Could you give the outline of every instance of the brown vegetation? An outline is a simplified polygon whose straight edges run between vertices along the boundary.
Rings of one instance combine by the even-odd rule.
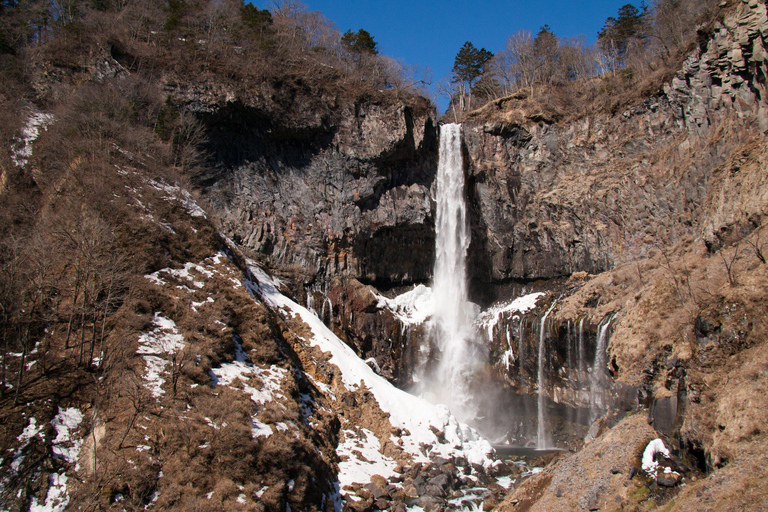
[[[594,113],[605,112],[614,113],[654,93],[679,70],[684,58],[708,32],[727,6],[712,0],[704,2],[693,0],[676,1],[658,0],[644,10],[638,10],[631,29],[615,33],[616,18],[609,18],[596,45],[588,46],[582,36],[570,39],[556,37],[546,24],[535,36],[524,29],[508,37],[504,50],[498,51],[473,89],[474,101],[457,116],[471,120],[495,120],[492,115],[506,103],[515,104],[514,99],[522,96],[535,101],[560,114],[557,119],[566,122]],[[446,83],[441,92],[451,98],[452,112],[458,104],[455,90]]]

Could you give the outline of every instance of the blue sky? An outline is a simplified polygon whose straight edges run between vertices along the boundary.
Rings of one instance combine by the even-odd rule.
[[[533,0],[489,0],[471,1],[445,0],[441,2],[412,0],[302,0],[311,11],[319,11],[336,24],[340,31],[366,29],[372,34],[381,53],[413,65],[430,66],[433,84],[450,72],[456,54],[465,40],[494,53],[502,49],[508,36],[521,29],[526,29],[535,34],[543,24],[548,24],[557,36],[585,35],[589,43],[594,43],[597,34],[608,16],[615,16],[619,8],[629,0],[549,0],[545,2]],[[257,7],[266,8],[266,1],[255,1]]]

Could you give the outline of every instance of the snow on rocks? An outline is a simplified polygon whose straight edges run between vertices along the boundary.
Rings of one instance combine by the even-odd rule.
[[[39,503],[36,497],[32,497],[29,510],[31,512],[63,512],[69,503],[69,496],[67,492],[67,485],[68,477],[62,473],[53,473],[49,475],[49,486],[44,503]]]
[[[643,453],[642,460],[642,470],[649,476],[655,478],[657,469],[659,468],[659,463],[657,460],[659,454],[666,458],[669,458],[670,454],[669,450],[665,446],[662,440],[657,438],[651,441],[646,447]]]
[[[235,339],[236,355],[236,362],[222,364],[219,368],[211,369],[211,376],[214,386],[222,385],[232,387],[235,382],[239,382],[241,387],[234,389],[240,389],[249,395],[251,399],[257,407],[257,411],[252,417],[252,438],[271,436],[273,431],[270,426],[258,420],[257,415],[260,409],[267,403],[282,395],[281,390],[281,383],[288,375],[288,370],[275,366],[267,368],[261,368],[250,362],[239,343]],[[275,429],[281,430],[281,426],[276,424]]]
[[[75,434],[83,419],[82,413],[78,409],[74,408],[61,408],[51,423],[57,433],[51,444],[54,460],[60,460],[70,464],[76,464],[82,444],[82,439],[75,439]],[[39,502],[36,496],[32,497],[29,510],[35,512],[63,512],[69,503],[69,497],[67,489],[68,478],[64,470],[48,475],[49,485],[44,502]],[[23,453],[33,438],[39,436],[45,441],[42,426],[38,424],[36,418],[31,417],[27,426],[18,438],[22,445],[15,452],[11,465],[11,469],[14,474],[18,472],[24,458]],[[79,464],[74,470],[79,470]]]
[[[373,475],[379,475],[385,478],[395,477],[397,464],[394,460],[380,453],[380,442],[373,432],[362,427],[358,435],[351,430],[343,430],[344,440],[337,446],[337,453],[340,457],[338,479],[342,488],[355,484],[364,484],[371,482]]]
[[[17,139],[12,149],[11,154],[12,160],[17,167],[24,168],[32,154],[32,143],[38,138],[41,129],[45,130],[49,124],[53,121],[53,115],[40,112],[32,112],[28,118],[25,126],[22,130],[21,137]]]
[[[145,361],[146,369],[145,378],[147,387],[150,391],[152,396],[159,399],[165,392],[162,387],[165,382],[164,376],[166,366],[178,357],[185,345],[183,335],[180,334],[173,321],[156,312],[153,320],[154,330],[143,334],[139,338],[139,347],[136,354],[142,355]]]
[[[214,268],[227,258],[223,252],[219,252],[214,256],[203,260],[200,264],[189,262],[185,263],[183,267],[179,269],[165,268],[144,276],[147,279],[159,286],[167,285],[169,276],[177,281],[187,282],[195,288],[200,289],[204,288],[205,284],[204,279],[212,279],[215,273],[220,273]],[[192,302],[192,309],[196,311],[196,308],[207,302],[210,303],[214,301],[209,296],[205,301],[197,303]],[[179,286],[192,294],[193,290],[185,286]]]
[[[11,462],[11,469],[14,474],[17,473],[24,459],[24,451],[27,447],[33,438],[42,433],[42,426],[39,426],[35,417],[31,417],[27,426],[17,438],[21,444],[15,452]]]
[[[379,295],[375,295],[378,301],[378,308],[388,308],[402,324],[406,326],[420,325],[430,318],[434,312],[433,296],[431,288],[420,284],[416,286],[411,290],[392,299]]]
[[[535,308],[538,300],[545,293],[537,292],[519,297],[511,301],[495,304],[478,316],[475,322],[477,326],[484,330],[487,333],[489,341],[493,339],[493,332],[496,325],[505,317],[511,317],[517,314],[523,315]]]
[[[249,290],[275,310],[288,317],[299,317],[309,328],[312,334],[305,341],[331,354],[330,363],[340,368],[343,385],[352,392],[361,386],[367,386],[384,412],[389,413],[391,425],[404,433],[394,441],[410,454],[416,462],[426,462],[435,457],[464,457],[471,462],[487,466],[492,464],[491,456],[493,449],[488,441],[484,439],[473,429],[458,422],[445,406],[432,404],[397,388],[376,373],[311,312],[282,294],[277,283],[262,269],[252,261],[248,260],[247,265],[253,280],[246,280],[245,284]]]
[[[60,459],[72,464],[76,465],[82,444],[82,439],[74,439],[74,435],[82,422],[83,416],[79,409],[72,407],[73,408],[60,409],[58,413],[53,419],[51,423],[56,431],[57,435],[53,442],[52,449],[54,459]],[[74,470],[79,470],[79,464]]]

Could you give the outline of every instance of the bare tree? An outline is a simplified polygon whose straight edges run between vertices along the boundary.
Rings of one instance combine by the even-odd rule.
[[[747,240],[747,244],[752,248],[756,256],[761,262],[761,263],[766,264],[766,260],[765,256],[763,252],[763,246],[760,241],[760,233],[756,232],[755,240]]]
[[[534,53],[534,43],[532,33],[525,30],[520,30],[507,39],[505,47],[494,60],[491,67],[495,75],[505,89],[511,93],[514,89],[532,87],[536,76],[536,63]]]
[[[739,247],[734,247],[733,253],[728,257],[726,257],[724,249],[719,252],[721,258],[723,262],[726,269],[728,280],[731,286],[736,286],[737,282],[737,276],[735,270],[735,264],[738,260],[739,256]]]

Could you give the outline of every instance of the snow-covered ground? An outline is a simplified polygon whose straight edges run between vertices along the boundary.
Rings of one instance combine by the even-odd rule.
[[[154,330],[143,334],[139,338],[139,346],[137,353],[143,356],[146,367],[145,376],[146,386],[155,398],[160,398],[165,392],[163,388],[165,381],[166,368],[173,359],[179,357],[185,345],[184,338],[179,332],[174,321],[167,318],[156,312],[153,320]]]
[[[481,437],[475,430],[457,421],[445,406],[435,405],[398,389],[377,374],[311,312],[282,294],[277,283],[262,269],[252,261],[248,261],[248,268],[254,280],[245,282],[248,289],[275,310],[288,317],[298,316],[310,329],[312,334],[305,341],[331,354],[330,362],[340,369],[343,383],[347,389],[352,390],[364,385],[372,392],[382,410],[389,413],[392,425],[404,432],[401,437],[392,441],[397,443],[401,440],[403,449],[412,455],[415,461],[426,462],[435,457],[464,456],[471,462],[486,465],[492,464],[491,457],[493,450],[489,442]],[[435,432],[444,434],[444,443],[439,440]],[[422,446],[430,447],[422,452]]]
[[[351,430],[343,430],[344,439],[337,447],[337,453],[342,460],[339,464],[339,482],[342,488],[353,483],[365,484],[371,482],[373,475],[379,475],[387,479],[396,476],[395,469],[397,465],[396,461],[380,453],[380,442],[373,432],[361,427],[359,437]]]
[[[266,403],[274,400],[281,392],[281,383],[288,375],[287,370],[276,366],[268,368],[260,368],[250,362],[239,343],[235,340],[236,350],[236,362],[222,364],[219,368],[211,369],[211,375],[214,385],[232,386],[233,382],[239,382],[241,387],[236,388],[246,392],[257,407],[256,413],[252,416],[252,438],[263,437],[272,435],[273,431],[270,426],[258,420],[257,415],[259,411]],[[261,389],[257,389],[250,384],[255,379],[259,384]],[[275,429],[288,428],[285,424],[273,426]]]
[[[32,144],[39,136],[41,130],[45,130],[49,124],[53,121],[53,115],[40,112],[32,112],[28,118],[25,126],[22,130],[21,136],[14,145],[11,152],[11,158],[15,165],[19,167],[24,168],[32,154]]]
[[[62,461],[68,464],[75,464],[74,470],[79,471],[78,459],[83,440],[76,435],[83,418],[81,411],[75,408],[60,409],[51,422],[56,432],[56,437],[52,440],[51,445],[54,460]],[[69,503],[69,498],[67,486],[68,480],[65,467],[49,475],[49,485],[44,502],[40,502],[36,496],[32,497],[29,508],[30,512],[63,512]],[[45,435],[42,426],[38,425],[36,418],[31,417],[27,426],[18,438],[21,444],[15,453],[11,466],[12,471],[16,473],[19,469],[24,457],[24,451],[34,437],[39,436],[45,441]]]
[[[82,439],[76,439],[73,435],[79,427],[84,417],[78,408],[74,408],[61,409],[51,422],[57,434],[53,442],[52,450],[54,459],[61,459],[71,464],[76,464],[75,470],[79,471],[78,457],[82,444]]]

